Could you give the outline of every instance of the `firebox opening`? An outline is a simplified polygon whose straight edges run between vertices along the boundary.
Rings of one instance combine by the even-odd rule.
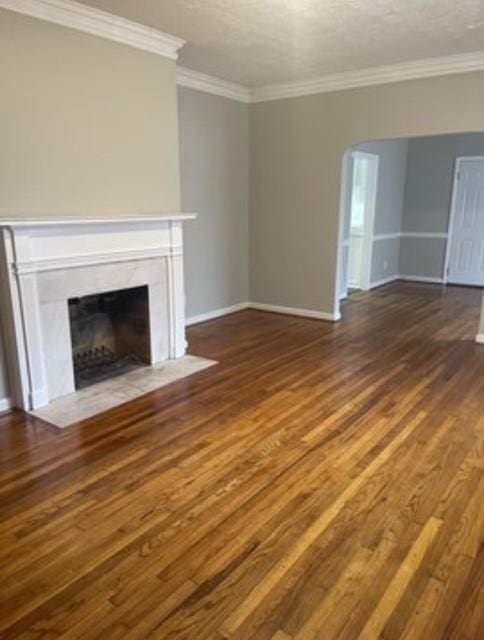
[[[68,303],[71,331],[73,364],[76,389],[80,389],[101,381],[121,375],[151,362],[148,286],[133,288],[70,299]]]

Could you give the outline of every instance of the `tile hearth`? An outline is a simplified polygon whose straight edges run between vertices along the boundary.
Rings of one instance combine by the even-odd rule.
[[[191,355],[186,355],[181,358],[173,360],[168,360],[158,365],[142,367],[118,377],[95,384],[53,401],[47,406],[28,413],[60,428],[64,428],[89,418],[181,379],[215,365],[215,361]]]

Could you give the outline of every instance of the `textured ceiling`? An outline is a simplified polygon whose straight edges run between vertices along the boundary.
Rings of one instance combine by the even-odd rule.
[[[189,68],[253,87],[276,83],[308,79],[333,73],[429,58],[484,50],[484,0],[81,0],[84,4],[105,10],[188,40],[180,55],[180,64]]]

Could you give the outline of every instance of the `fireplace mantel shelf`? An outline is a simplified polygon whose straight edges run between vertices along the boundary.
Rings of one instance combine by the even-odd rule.
[[[124,224],[135,225],[151,223],[161,223],[193,220],[197,218],[197,213],[172,212],[174,213],[165,213],[133,216],[101,217],[56,217],[50,218],[46,217],[30,218],[4,218],[0,217],[0,227],[9,228],[31,228],[77,226],[90,225],[120,225]]]

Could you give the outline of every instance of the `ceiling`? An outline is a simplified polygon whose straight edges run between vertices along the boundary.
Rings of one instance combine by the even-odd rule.
[[[186,67],[254,88],[271,84],[305,80],[330,74],[436,57],[466,53],[484,50],[484,0],[90,0],[81,0],[83,4],[104,10],[185,39],[187,43],[181,51],[179,62]]]

